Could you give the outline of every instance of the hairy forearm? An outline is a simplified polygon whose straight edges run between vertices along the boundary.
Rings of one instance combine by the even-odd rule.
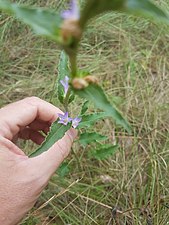
[[[24,201],[24,198],[20,199],[18,195],[17,197],[16,190],[15,188],[15,190],[13,193],[3,194],[5,193],[0,191],[0,204],[1,202],[0,211],[0,225],[14,225],[18,224],[30,209],[32,208],[36,201],[31,202],[30,200],[29,204],[26,197]],[[22,204],[26,201],[27,201],[27,203],[26,205]],[[2,194],[4,195],[1,195]]]
[[[18,212],[14,211],[12,212],[2,206],[2,208],[0,210],[0,224],[7,225],[17,225],[22,218],[23,216],[23,214],[21,214]]]
[[[25,207],[21,207],[19,196],[17,196],[16,189],[9,186],[7,188],[6,184],[2,183],[1,182],[0,193],[0,225],[15,225],[19,223],[19,222],[23,217],[27,211],[23,208]],[[0,180],[2,180],[1,178],[0,176]],[[10,192],[8,191],[11,190]]]

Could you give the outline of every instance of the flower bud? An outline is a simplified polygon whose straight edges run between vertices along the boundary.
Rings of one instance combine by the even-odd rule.
[[[78,40],[80,40],[80,39],[82,35],[82,31],[80,27],[79,26],[79,22],[80,21],[71,19],[68,19],[64,20],[62,25],[61,28],[61,36],[63,40],[63,42],[67,44],[70,41],[72,37]]]
[[[75,89],[80,90],[85,88],[90,84],[88,82],[83,79],[85,78],[74,78],[72,82],[72,85]]]
[[[89,83],[94,84],[98,84],[99,82],[97,78],[97,77],[89,75],[85,77],[84,76],[84,80],[88,83],[91,84]]]

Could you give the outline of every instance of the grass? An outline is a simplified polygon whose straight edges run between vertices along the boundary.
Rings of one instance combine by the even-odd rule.
[[[81,68],[89,70],[95,75],[99,77],[100,81],[111,101],[115,103],[129,120],[133,127],[133,135],[129,136],[120,129],[116,129],[113,123],[106,120],[97,124],[95,129],[109,135],[110,142],[120,144],[120,149],[115,155],[104,161],[97,161],[87,157],[88,148],[82,149],[75,143],[74,150],[79,159],[79,165],[73,155],[69,156],[68,160],[70,167],[70,172],[63,178],[56,173],[52,178],[35,207],[20,224],[27,225],[41,224],[62,225],[70,224],[75,225],[93,225],[97,224],[102,225],[114,224],[121,225],[165,225],[169,224],[169,132],[169,76],[169,45],[168,41],[169,35],[169,28],[139,18],[118,14],[107,14],[90,23],[82,41],[78,60]],[[60,51],[54,43],[37,37],[25,26],[11,17],[1,15],[0,20],[0,76],[1,80],[0,87],[0,106],[7,104],[25,97],[35,95],[50,102],[53,91],[53,83],[57,75],[57,67]],[[56,1],[52,0],[44,1],[38,0],[35,5],[56,7],[61,8],[65,6],[65,0]],[[26,151],[32,151],[34,146],[30,143],[21,143]],[[168,9],[169,0],[159,2]],[[79,107],[75,103],[72,107],[72,113]],[[29,0],[31,5],[36,2]]]

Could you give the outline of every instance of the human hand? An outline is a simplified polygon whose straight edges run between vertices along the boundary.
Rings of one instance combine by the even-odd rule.
[[[0,110],[0,204],[1,202],[0,211],[0,224],[7,225],[16,225],[33,206],[44,188],[47,184],[50,178],[58,167],[68,154],[70,151],[73,140],[76,136],[76,132],[74,129],[70,129],[63,138],[53,145],[49,150],[34,158],[28,158],[19,147],[14,144],[17,138],[30,139],[35,143],[40,144],[43,142],[44,138],[38,131],[48,132],[50,127],[51,123],[55,121],[57,117],[57,114],[61,112],[58,108],[36,97],[31,97],[8,105]]]

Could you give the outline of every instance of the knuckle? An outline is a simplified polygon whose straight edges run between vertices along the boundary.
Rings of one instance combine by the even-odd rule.
[[[74,140],[74,139],[72,135],[72,131],[73,132],[70,128],[70,130],[68,130],[66,134],[67,136],[67,140],[69,143],[69,145],[73,145],[72,144]]]
[[[26,101],[31,103],[36,102],[42,100],[40,98],[35,96],[30,96],[32,97],[28,97],[24,99]]]
[[[62,160],[63,160],[68,156],[69,152],[69,147],[68,149],[67,144],[63,143],[62,144],[59,140],[58,142],[57,145],[58,143],[58,148],[60,152]]]

